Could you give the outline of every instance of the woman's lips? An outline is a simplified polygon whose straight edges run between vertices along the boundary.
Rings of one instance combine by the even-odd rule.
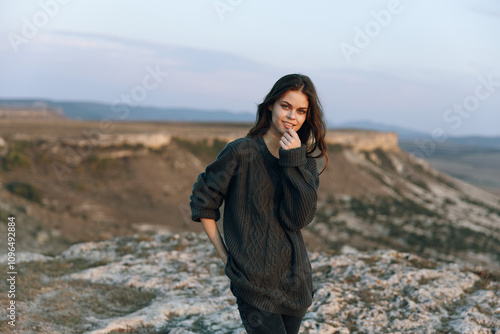
[[[290,123],[286,122],[283,121],[283,123],[285,127],[286,128],[288,129],[293,128],[294,125]]]

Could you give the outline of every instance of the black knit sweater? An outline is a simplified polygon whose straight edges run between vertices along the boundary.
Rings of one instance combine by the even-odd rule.
[[[273,313],[302,317],[312,302],[313,293],[311,268],[304,242],[300,230],[311,222],[316,211],[317,191],[319,184],[318,170],[315,159],[306,157],[306,146],[288,150],[279,149],[279,159],[271,155],[261,135],[256,138],[244,137],[228,143],[213,162],[199,175],[191,196],[192,221],[200,222],[200,218],[220,219],[219,207],[225,199],[223,229],[225,242],[229,253],[225,271],[231,282],[231,290],[234,295],[257,308]]]

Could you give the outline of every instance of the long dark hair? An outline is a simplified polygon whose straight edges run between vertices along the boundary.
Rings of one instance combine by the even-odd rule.
[[[307,96],[309,104],[305,122],[297,132],[302,143],[307,146],[307,151],[306,156],[313,158],[320,158],[324,156],[326,159],[326,164],[320,174],[323,172],[328,164],[328,157],[326,153],[326,143],[325,138],[326,132],[326,128],[321,104],[317,95],[315,87],[311,80],[308,76],[300,74],[289,74],[280,78],[274,85],[265,98],[263,102],[258,105],[256,121],[254,125],[246,135],[250,137],[256,137],[267,132],[271,125],[272,119],[272,113],[269,107],[271,106],[288,91],[298,91],[303,93]],[[318,154],[314,156],[312,154],[317,150],[319,150]]]

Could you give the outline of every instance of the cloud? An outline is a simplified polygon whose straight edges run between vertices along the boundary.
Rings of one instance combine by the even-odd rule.
[[[134,54],[142,55],[147,54],[153,55],[159,58],[167,58],[175,61],[175,63],[189,69],[195,70],[208,71],[220,69],[240,69],[251,71],[258,70],[262,70],[264,66],[239,56],[225,52],[189,47],[145,41],[103,34],[79,33],[63,31],[59,31],[49,35],[54,39],[59,39],[59,42],[67,46],[72,45],[83,47],[106,49],[120,51],[125,51]]]
[[[123,92],[127,92],[141,81],[146,67],[158,67],[171,74],[170,78],[144,102],[159,105],[170,105],[241,110],[253,109],[257,93],[263,82],[272,82],[268,78],[273,69],[229,53],[157,43],[153,43],[106,35],[66,32],[42,33],[25,47],[19,55],[5,53],[1,57],[6,65],[3,80],[0,77],[0,87],[5,96],[44,96],[56,99],[60,98],[109,102]],[[23,86],[23,93],[18,91]]]

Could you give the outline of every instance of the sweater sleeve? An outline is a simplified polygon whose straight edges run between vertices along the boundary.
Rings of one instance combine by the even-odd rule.
[[[237,158],[233,148],[230,144],[227,144],[223,150],[218,155],[215,161],[206,167],[205,171],[199,174],[197,180],[193,186],[190,205],[192,215],[191,219],[196,222],[201,222],[201,218],[209,218],[218,221],[220,218],[220,208],[225,196],[231,179],[237,164]]]
[[[280,203],[279,216],[281,224],[289,230],[298,231],[304,228],[312,221],[317,209],[317,192],[319,185],[319,177],[316,160],[306,158],[306,145],[297,148],[288,150],[279,149],[280,158],[279,163],[283,170],[283,196]]]

